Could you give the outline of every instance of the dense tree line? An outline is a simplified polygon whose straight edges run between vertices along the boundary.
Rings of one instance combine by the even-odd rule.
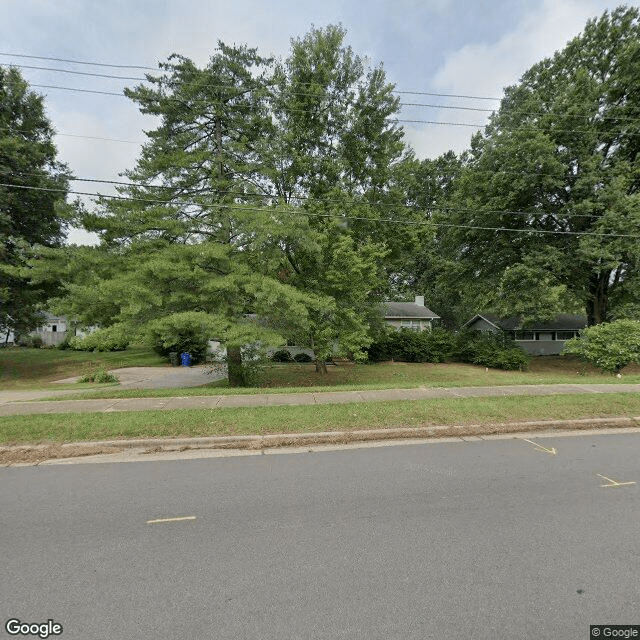
[[[346,44],[343,28],[330,26],[291,40],[290,54],[283,60],[265,59],[253,48],[220,44],[203,68],[177,54],[160,64],[160,72],[125,92],[144,112],[158,118],[134,168],[124,172],[131,185],[119,187],[121,199],[105,199],[81,217],[85,228],[100,234],[101,246],[39,251],[40,261],[30,263],[32,284],[56,277],[63,290],[58,306],[85,324],[122,325],[137,329],[165,319],[172,327],[187,312],[206,314],[208,329],[228,345],[232,382],[242,383],[241,346],[249,341],[275,344],[290,340],[315,349],[319,370],[332,352],[362,358],[380,326],[380,301],[420,292],[448,326],[456,327],[482,309],[544,320],[561,311],[585,311],[590,325],[621,317],[637,317],[640,309],[640,169],[640,19],[638,9],[622,7],[593,20],[563,50],[531,67],[506,94],[484,130],[473,137],[469,151],[427,160],[416,160],[397,122],[400,104],[382,67],[371,67]],[[24,211],[40,211],[44,236],[24,237],[27,245],[55,245],[60,239],[60,218],[51,217],[56,197],[41,194],[37,210],[23,193]],[[8,239],[6,205],[0,220],[7,260],[3,260],[4,287],[20,261]],[[64,186],[65,174],[49,151],[39,178]],[[19,297],[15,292],[2,294],[15,307]],[[8,138],[0,131],[0,161]]]

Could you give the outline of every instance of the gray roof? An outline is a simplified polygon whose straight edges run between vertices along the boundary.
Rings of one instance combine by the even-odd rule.
[[[384,302],[384,317],[387,319],[437,319],[440,317],[425,306],[416,304],[413,302],[409,303],[395,302]]]
[[[525,324],[524,329],[534,331],[548,331],[561,330],[568,331],[573,330],[575,331],[583,329],[587,326],[587,319],[586,315],[574,314],[565,314],[563,313],[548,321],[541,322],[537,321]],[[520,316],[515,316],[501,319],[497,314],[491,313],[482,313],[476,315],[463,326],[468,326],[475,320],[481,317],[504,330],[518,330],[523,328],[522,320]]]

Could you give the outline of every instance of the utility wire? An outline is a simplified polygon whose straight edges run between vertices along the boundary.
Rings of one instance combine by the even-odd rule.
[[[296,210],[296,214],[311,217],[334,218],[340,220],[356,220],[377,223],[385,223],[409,225],[428,225],[441,227],[501,232],[528,233],[554,235],[589,236],[611,238],[631,238],[640,240],[640,236],[631,234],[619,234],[573,231],[561,231],[530,229],[516,229],[504,227],[490,227],[471,225],[465,225],[428,221],[413,221],[394,219],[374,219],[362,216],[347,216],[335,214],[326,214],[314,213],[302,210]],[[258,208],[239,205],[224,204],[208,205],[192,202],[186,202],[172,203],[171,201],[98,194],[94,193],[51,188],[38,187],[0,183],[0,186],[29,190],[64,193],[100,198],[166,205],[185,205],[211,209],[226,209],[266,213],[272,213],[276,210],[270,208]],[[295,212],[289,210],[280,212],[292,214]]]
[[[136,188],[170,190],[175,188],[170,186],[97,179],[93,178],[82,178],[66,176],[67,181],[106,184]],[[221,195],[238,197],[279,200],[282,198],[276,194],[247,193],[241,191],[224,190],[217,192]],[[555,216],[559,214],[542,211],[488,210],[483,208],[482,213],[529,216]],[[302,195],[291,196],[291,200],[318,202],[333,204],[343,204],[342,200],[323,197],[319,198]],[[443,212],[462,213],[477,212],[477,209],[440,206],[427,207],[430,212]],[[602,216],[594,214],[572,214],[561,214],[561,218],[580,218],[597,219]],[[363,201],[359,203],[375,207],[389,208],[399,206],[393,203]],[[425,209],[419,205],[404,204],[403,206],[410,210],[421,211]],[[199,191],[186,191],[178,197],[200,195]],[[42,174],[31,172],[21,172],[15,177],[21,177],[27,175],[41,176]],[[15,175],[0,169],[0,175]],[[165,200],[166,204],[173,204],[174,200]],[[193,201],[184,204],[196,205]],[[12,185],[18,188],[22,185]],[[199,202],[197,206],[202,206]]]
[[[104,78],[125,80],[144,81],[149,80],[144,77],[124,76],[120,76],[109,74],[103,74],[69,70],[46,67],[26,65],[17,65],[13,64],[9,66],[24,69],[47,71],[69,74]],[[1,66],[5,67],[9,65],[2,64]]]
[[[25,65],[12,65],[20,68],[50,71],[78,75],[126,80],[149,81],[144,77],[121,76],[83,72],[77,71]],[[400,102],[400,107],[412,107],[470,111],[486,113],[494,113],[495,109],[476,107],[423,103]],[[636,122],[640,119],[623,116],[614,116],[604,115],[602,120]],[[198,89],[205,88],[232,90],[238,89],[225,85],[203,84],[197,86]],[[599,114],[573,114],[570,116],[590,120]],[[520,115],[537,116],[544,116],[549,114],[542,112],[522,111]],[[314,93],[295,91],[290,91],[290,94],[299,96],[316,97]],[[160,77],[155,79],[160,83],[165,82],[172,85],[173,81]],[[58,88],[51,85],[29,85],[35,87]],[[176,99],[171,96],[163,96],[162,99]],[[404,120],[406,122],[424,122],[420,120],[412,121]],[[113,95],[124,95],[119,93],[113,93]]]
[[[500,169],[482,169],[472,168],[474,174],[488,175],[492,176],[501,175],[528,176],[537,178],[554,177],[560,177],[554,174],[543,172],[535,172]],[[159,185],[92,178],[78,178],[69,176],[68,179],[83,182],[91,182],[146,188],[159,188],[170,189],[175,187],[170,187]],[[113,142],[133,144],[143,144],[145,141],[133,141],[109,138],[60,133],[56,133],[56,135],[93,139]],[[43,174],[33,172],[21,171],[15,176],[34,175],[38,176]],[[418,196],[427,194],[423,191],[414,191],[411,196]],[[407,174],[412,176],[419,175],[417,171],[407,171]],[[223,151],[223,155],[234,158],[233,154]],[[13,172],[9,172],[0,170],[0,173],[14,175]],[[569,177],[580,178],[580,174],[575,174]],[[238,193],[237,195],[246,195]],[[564,168],[569,170],[569,167]]]
[[[15,57],[33,59],[46,60],[62,62],[85,65],[118,68],[149,70],[153,70],[157,71],[158,69],[154,67],[135,65],[125,65],[84,61],[54,57],[40,56],[14,53],[0,52],[0,56]]]
[[[460,122],[438,121],[419,119],[385,118],[386,121],[394,123],[417,123],[444,126],[470,127],[471,128],[482,129],[486,127],[487,123],[470,123]],[[122,97],[127,97],[122,93],[102,91],[59,86],[54,85],[30,84],[30,87],[56,89],[76,92],[89,93]],[[554,128],[553,131],[560,133],[589,133],[590,129],[564,129]],[[303,109],[289,109],[289,111],[308,113],[313,113],[312,111]],[[532,127],[528,129],[520,127],[519,131],[538,131],[539,129]],[[191,103],[212,104],[208,101],[198,100]],[[182,101],[176,98],[168,97],[163,97],[164,100]],[[640,131],[627,132],[627,135],[640,135]],[[634,118],[633,123],[637,122]]]
[[[387,122],[398,123],[415,123],[445,126],[469,127],[471,128],[482,129],[486,127],[488,123],[471,123],[461,122],[439,121],[420,119],[388,118],[384,118]],[[31,87],[64,90],[69,91],[105,95],[109,95],[128,98],[124,93],[85,89],[52,85],[30,84]],[[561,129],[553,127],[553,131],[560,133],[589,133],[590,129]],[[635,123],[640,122],[640,118],[627,118],[620,116],[605,116],[604,119],[628,121],[630,123]],[[288,112],[314,113],[314,111],[307,109],[294,109],[287,109]],[[192,100],[190,104],[200,104],[211,105],[211,101],[199,100]],[[185,102],[177,98],[170,96],[163,96],[162,99],[170,101]],[[538,131],[539,129],[532,127],[529,129],[520,127],[521,131],[531,130],[532,131]],[[526,112],[520,115],[550,115],[543,113],[537,114]],[[629,132],[629,134],[636,135],[640,134],[640,131],[636,132]],[[587,118],[590,116],[578,116]]]
[[[83,139],[106,141],[121,143],[142,145],[147,141],[141,140],[137,141],[95,136],[76,134],[66,133],[55,131],[53,131],[53,135]],[[9,130],[13,134],[18,133],[31,134],[34,132],[18,129],[13,129],[8,126],[0,126],[0,130]]]
[[[85,65],[116,68],[158,71],[161,70],[155,67],[137,65],[124,65],[84,61],[52,57],[28,55],[4,52],[0,52],[0,56],[15,57],[33,59],[54,61]],[[476,96],[430,92],[418,91],[404,91],[394,90],[393,93],[409,95],[419,95],[468,99],[495,101],[500,101],[501,98],[482,96]],[[312,85],[313,83],[298,83]],[[10,65],[14,67],[20,65]]]

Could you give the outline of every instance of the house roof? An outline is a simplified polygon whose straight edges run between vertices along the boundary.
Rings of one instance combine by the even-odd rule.
[[[539,321],[528,323],[523,327],[527,330],[536,331],[573,330],[575,331],[583,329],[587,326],[587,316],[578,314],[565,314],[563,313],[548,321],[541,322]],[[497,314],[491,313],[477,314],[463,326],[465,327],[469,326],[476,320],[481,318],[504,330],[518,330],[523,328],[522,320],[520,316],[514,316],[507,318],[500,318]]]
[[[439,316],[423,305],[416,304],[415,302],[408,303],[396,302],[384,302],[384,315],[385,319],[438,319]]]

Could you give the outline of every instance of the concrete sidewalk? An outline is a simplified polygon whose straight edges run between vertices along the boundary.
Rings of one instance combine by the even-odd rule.
[[[477,387],[395,389],[382,390],[280,394],[214,395],[205,396],[84,400],[72,400],[29,402],[17,402],[0,399],[0,416],[39,414],[112,412],[155,410],[194,409],[212,409],[236,407],[245,407],[334,404],[446,398],[521,396],[541,396],[567,394],[640,393],[640,384],[614,384],[572,384]]]

